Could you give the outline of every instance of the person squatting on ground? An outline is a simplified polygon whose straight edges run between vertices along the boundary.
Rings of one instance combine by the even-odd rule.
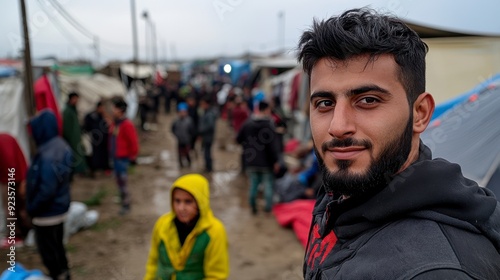
[[[50,110],[43,110],[29,122],[31,134],[37,147],[37,153],[35,154],[28,172],[26,184],[26,201],[28,214],[32,217],[32,221],[35,231],[37,248],[46,267],[52,279],[70,279],[69,268],[63,241],[64,222],[70,205],[70,176],[74,162],[72,151],[70,147],[58,134],[58,128],[55,115]]]
[[[224,225],[214,216],[210,207],[209,195],[209,184],[205,177],[198,174],[187,174],[177,179],[173,184],[171,190],[171,212],[165,214],[158,219],[153,230],[149,255],[147,262],[144,280],[163,279],[190,280],[212,279],[216,280],[227,279],[229,274],[228,242]]]
[[[259,185],[262,183],[264,184],[265,212],[270,212],[272,208],[273,200],[274,172],[279,169],[279,152],[276,133],[271,117],[271,110],[267,102],[261,101],[258,105],[258,110],[244,123],[236,137],[236,141],[242,145],[245,161],[245,165],[250,181],[250,186],[249,201],[253,214],[257,214],[257,197]]]
[[[397,18],[365,8],[352,10],[324,21],[315,21],[311,29],[305,32],[300,39],[298,59],[310,77],[310,120],[314,146],[323,177],[323,187],[315,206],[304,266],[304,279],[500,279],[500,207],[492,192],[463,177],[459,166],[442,159],[432,159],[431,151],[419,138],[429,123],[435,107],[433,97],[425,91],[425,57],[428,47],[404,22]]]
[[[178,104],[177,108],[178,112],[178,118],[172,123],[172,127],[171,129],[177,140],[177,148],[179,165],[180,169],[184,167],[184,158],[187,162],[187,166],[191,168],[191,159],[190,155],[191,145],[192,140],[196,134],[196,128],[194,125],[192,120],[188,114],[188,105],[184,102]]]
[[[133,123],[124,116],[127,109],[127,103],[122,99],[115,99],[113,102],[113,113],[114,121],[110,128],[110,145],[111,149],[110,150],[113,160],[113,166],[117,184],[120,192],[121,202],[121,206],[120,215],[127,214],[130,210],[131,199],[127,184],[127,176],[129,164],[136,159],[139,150],[138,137]]]

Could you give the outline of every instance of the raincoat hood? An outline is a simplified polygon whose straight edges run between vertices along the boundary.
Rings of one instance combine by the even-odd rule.
[[[43,145],[50,140],[58,135],[58,126],[55,114],[49,110],[42,110],[39,115],[35,117],[29,122],[30,124],[32,135],[37,146]]]
[[[203,230],[208,226],[210,221],[213,217],[212,211],[210,207],[210,198],[209,183],[207,179],[201,175],[197,174],[187,174],[177,179],[173,184],[171,190],[171,196],[173,199],[173,191],[177,188],[181,189],[190,193],[195,199],[197,203],[199,211],[199,219],[196,226],[194,230]],[[171,209],[173,209],[173,204],[171,199]],[[172,210],[171,214],[175,216],[175,214]]]

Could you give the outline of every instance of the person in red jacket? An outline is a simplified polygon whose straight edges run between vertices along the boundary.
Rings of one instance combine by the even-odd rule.
[[[125,117],[127,106],[126,102],[122,99],[115,99],[113,102],[113,113],[114,121],[110,127],[111,143],[111,149],[110,149],[113,160],[116,179],[120,194],[122,207],[120,211],[120,215],[127,214],[130,210],[130,197],[127,186],[127,173],[128,165],[136,160],[139,148],[137,134],[133,123]]]
[[[31,222],[26,210],[25,184],[28,167],[25,157],[16,139],[8,133],[2,132],[0,135],[0,185],[3,209],[6,219],[12,218],[16,218],[14,229],[7,232],[7,235],[0,241],[0,247],[5,248],[12,246],[21,245],[31,228]],[[12,212],[8,209],[14,209]]]

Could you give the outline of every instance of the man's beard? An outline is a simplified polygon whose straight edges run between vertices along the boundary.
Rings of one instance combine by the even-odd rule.
[[[335,194],[344,195],[349,197],[368,196],[372,196],[385,188],[406,161],[411,150],[413,127],[413,118],[411,114],[409,120],[401,136],[388,143],[387,144],[377,159],[372,157],[370,163],[368,170],[363,174],[353,174],[349,169],[352,163],[352,160],[335,160],[339,170],[335,172],[329,171],[315,146],[314,148],[323,179],[323,185],[326,191]],[[362,146],[369,150],[373,147],[370,141],[364,140],[356,140],[352,138],[341,139],[335,139],[322,144],[323,153],[328,149],[336,147]]]

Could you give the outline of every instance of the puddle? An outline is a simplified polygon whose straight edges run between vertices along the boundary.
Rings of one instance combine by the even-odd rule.
[[[153,197],[153,206],[154,210],[158,216],[162,215],[170,211],[171,207],[170,200],[170,186],[172,183],[172,181],[166,178],[161,177],[154,180],[153,185],[155,189],[155,193]]]
[[[153,156],[144,156],[142,157],[138,157],[136,161],[138,165],[147,165],[151,164],[155,162],[155,157]]]
[[[160,153],[160,160],[163,162],[167,162],[171,160],[172,159],[171,156],[170,152],[166,150],[162,150]]]

